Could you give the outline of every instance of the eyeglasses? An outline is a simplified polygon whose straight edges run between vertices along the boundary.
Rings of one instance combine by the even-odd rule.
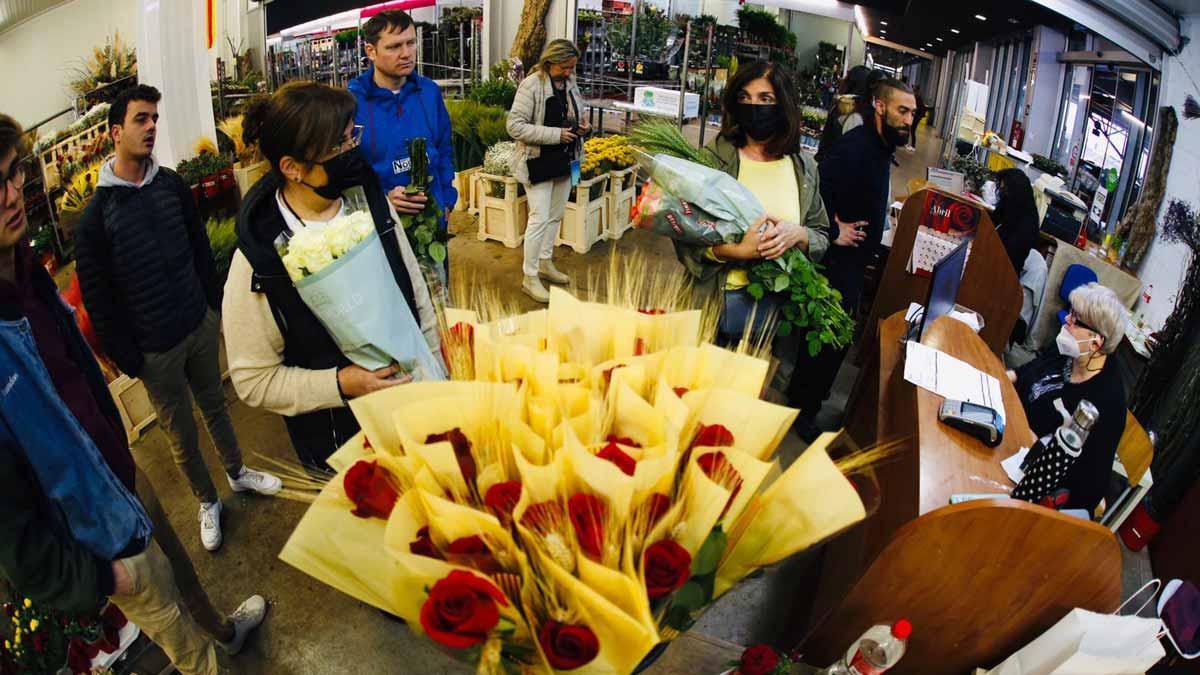
[[[3,180],[5,187],[3,194],[4,203],[7,205],[8,201],[8,191],[7,186],[10,185],[18,192],[22,189],[26,178],[29,172],[28,160],[15,160],[9,168],[9,173]]]
[[[1099,335],[1101,333],[1091,326],[1079,319],[1078,315],[1073,310],[1067,314],[1067,323],[1073,326],[1083,328]]]
[[[352,128],[347,138],[346,138],[334,148],[335,154],[340,154],[356,148],[360,145],[364,130],[364,126],[355,124]]]

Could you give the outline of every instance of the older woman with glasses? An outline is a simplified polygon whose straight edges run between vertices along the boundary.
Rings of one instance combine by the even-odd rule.
[[[347,400],[404,382],[393,365],[372,372],[351,363],[300,296],[282,264],[275,242],[305,228],[320,228],[345,210],[342,192],[361,185],[395,280],[435,355],[440,352],[437,322],[429,291],[409,243],[375,173],[357,149],[362,129],[354,124],[356,100],[348,91],[312,82],[294,82],[251,104],[244,117],[244,141],[257,144],[273,169],[247,193],[237,222],[238,250],[231,263],[223,306],[225,333],[232,379],[239,396],[250,405],[282,414],[301,462],[321,468],[325,459],[360,429],[346,404]]]
[[[1071,310],[1056,340],[1056,349],[1007,374],[1015,385],[1032,430],[1040,439],[1050,437],[1075,410],[1081,400],[1086,400],[1095,406],[1099,414],[1081,452],[1055,486],[1048,486],[1038,491],[1047,494],[1066,492],[1065,500],[1054,502],[1063,508],[1082,509],[1092,513],[1105,494],[1118,443],[1124,431],[1127,407],[1123,385],[1117,369],[1109,363],[1109,358],[1123,339],[1128,312],[1111,289],[1093,282],[1077,288],[1069,296]]]

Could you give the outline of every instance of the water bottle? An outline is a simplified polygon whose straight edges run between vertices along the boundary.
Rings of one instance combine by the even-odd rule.
[[[901,619],[890,626],[883,624],[875,625],[864,633],[848,650],[845,657],[824,670],[820,675],[880,675],[895,665],[903,656],[912,628],[909,620]]]

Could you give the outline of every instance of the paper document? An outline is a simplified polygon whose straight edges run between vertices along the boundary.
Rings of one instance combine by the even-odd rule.
[[[961,360],[910,339],[907,343],[904,376],[907,381],[946,398],[965,401],[995,409],[1002,420],[1006,420],[1000,384],[997,378],[981,371]]]
[[[1003,468],[1010,479],[1015,484],[1019,484],[1024,477],[1024,473],[1021,466],[1028,454],[1030,449],[1026,447],[1022,447],[1018,452],[1001,462]]]

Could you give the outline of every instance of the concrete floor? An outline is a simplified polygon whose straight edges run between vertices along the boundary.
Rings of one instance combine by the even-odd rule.
[[[277,555],[307,506],[287,500],[232,495],[226,484],[207,434],[201,434],[203,450],[224,503],[224,546],[214,554],[202,549],[198,535],[197,504],[171,460],[164,433],[154,425],[134,447],[135,458],[151,478],[216,607],[228,611],[253,592],[262,594],[272,603],[269,617],[236,661],[242,672],[279,674],[340,673],[467,673],[471,670],[445,657],[429,642],[375,610],[312,579],[278,560]],[[745,645],[769,638],[779,630],[779,622],[786,618],[789,578],[785,566],[745,583],[712,607],[694,630]],[[454,283],[470,282],[488,285],[527,310],[538,306],[520,292],[521,249],[508,249],[495,242],[480,243],[474,236],[474,217],[459,212],[452,218],[452,229],[457,235],[450,246]],[[639,251],[654,263],[677,269],[670,241],[644,232],[632,231],[616,242],[601,242],[583,257],[562,246],[556,252],[556,263],[583,287],[589,272],[600,279],[610,254]],[[230,387],[226,388],[233,419],[248,465],[256,464],[254,454],[295,460],[280,417],[242,404]],[[937,149],[927,140],[918,154],[899,152],[900,167],[892,175],[896,194],[904,194],[908,178],[922,175]],[[837,386],[818,421],[835,423],[855,374],[849,366],[840,373]],[[788,463],[805,449],[802,441],[793,435],[786,440],[779,454]]]

